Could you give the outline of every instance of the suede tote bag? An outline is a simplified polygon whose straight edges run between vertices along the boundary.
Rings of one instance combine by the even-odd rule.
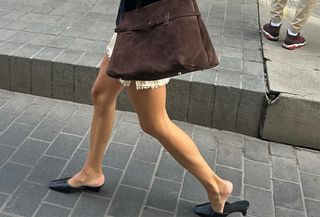
[[[121,78],[125,80],[156,80],[183,74],[189,72],[207,69],[217,66],[219,62],[205,25],[195,0],[161,0],[142,7],[122,14],[119,24],[115,30],[117,37],[115,45],[107,70],[107,74],[114,78]]]

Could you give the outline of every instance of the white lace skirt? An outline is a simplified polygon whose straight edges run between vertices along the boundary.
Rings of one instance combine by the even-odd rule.
[[[136,88],[139,89],[157,88],[158,87],[167,84],[170,80],[170,78],[167,78],[163,79],[148,81],[144,81],[136,80]],[[110,42],[107,47],[107,53],[109,58],[111,57],[115,43],[117,35],[117,33],[114,33],[112,37]],[[119,79],[119,82],[125,86],[129,86],[131,82],[132,81],[128,80]]]

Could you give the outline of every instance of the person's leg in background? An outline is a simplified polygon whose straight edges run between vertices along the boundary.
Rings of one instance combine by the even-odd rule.
[[[265,36],[268,40],[276,41],[280,39],[279,38],[281,23],[283,16],[283,12],[285,7],[287,3],[287,0],[273,0],[271,1],[270,10],[270,18],[271,16],[270,22],[264,25],[262,29],[262,31]]]
[[[233,186],[231,182],[221,179],[215,174],[201,155],[197,147],[189,136],[173,123],[168,116],[166,109],[166,86],[164,85],[154,89],[136,90],[136,85],[134,82],[127,88],[129,98],[134,108],[138,115],[140,124],[143,131],[159,140],[160,142],[165,148],[177,161],[197,178],[207,191],[212,206],[215,211],[223,211],[224,204],[232,192]]]
[[[317,1],[315,0],[300,0],[296,10],[295,16],[287,32],[286,38],[285,39],[282,46],[288,49],[293,49],[304,46],[306,42],[305,38],[300,35],[301,30],[302,30],[311,14],[312,10],[314,7]]]

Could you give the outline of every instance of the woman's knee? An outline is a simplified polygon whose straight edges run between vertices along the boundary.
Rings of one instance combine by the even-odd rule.
[[[169,122],[165,119],[163,118],[159,119],[155,119],[151,118],[153,119],[141,120],[140,121],[140,125],[143,131],[148,134],[156,138],[158,138],[166,135],[167,131],[169,127]]]

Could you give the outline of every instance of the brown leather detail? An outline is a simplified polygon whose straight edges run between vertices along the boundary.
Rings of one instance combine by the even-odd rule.
[[[115,78],[121,78],[125,80],[155,80],[170,77],[189,72],[211,68],[217,66],[219,62],[205,25],[202,19],[197,5],[195,0],[161,0],[144,7],[125,13],[121,18],[119,25],[115,31],[118,33],[114,49],[107,70],[108,75]]]

